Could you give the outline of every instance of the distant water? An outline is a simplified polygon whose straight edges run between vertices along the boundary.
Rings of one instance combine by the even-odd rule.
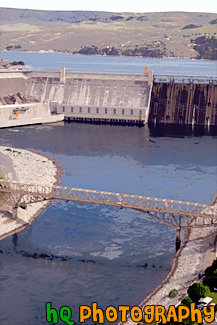
[[[99,72],[128,73],[143,73],[144,66],[148,65],[150,69],[154,71],[154,74],[175,74],[205,76],[217,76],[217,65],[216,61],[212,61],[206,60],[207,61],[184,59],[165,59],[147,58],[125,57],[119,57],[80,55],[75,55],[55,53],[37,53],[15,52],[0,52],[0,57],[13,61],[18,61],[22,60],[34,70],[60,70],[61,67],[66,67],[67,71]]]

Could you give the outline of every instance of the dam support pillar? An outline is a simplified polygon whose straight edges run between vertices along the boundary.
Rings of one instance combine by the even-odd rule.
[[[61,84],[65,84],[65,82],[66,76],[65,78],[66,74],[65,71],[65,67],[61,67],[60,76],[60,82]]]
[[[18,207],[16,204],[13,208],[12,206],[12,215],[13,219],[17,219],[18,217]]]
[[[177,228],[176,229],[176,252],[180,249],[181,245],[181,228],[179,227]]]
[[[147,73],[146,73],[148,80],[149,91],[148,94],[148,103],[146,113],[146,119],[145,123],[148,123],[149,116],[150,112],[151,98],[152,94],[153,82],[153,71],[149,70],[149,68],[147,67],[145,67],[144,71],[144,75],[147,68]]]

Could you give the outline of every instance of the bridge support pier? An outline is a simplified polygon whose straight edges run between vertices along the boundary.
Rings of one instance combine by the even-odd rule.
[[[12,208],[12,217],[15,219],[19,218],[18,217],[18,206],[17,205],[13,207]]]
[[[181,245],[181,228],[176,228],[176,252],[180,249]]]

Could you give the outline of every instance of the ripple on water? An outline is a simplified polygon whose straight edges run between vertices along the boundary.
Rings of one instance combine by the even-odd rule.
[[[66,305],[72,307],[74,319],[78,321],[78,305],[89,304],[96,300],[103,308],[112,303],[115,307],[119,304],[138,304],[167,274],[174,254],[175,246],[175,230],[157,222],[136,211],[68,202],[57,201],[39,216],[32,225],[19,235],[16,241],[9,238],[0,242],[1,256],[1,265],[0,274],[2,294],[0,323],[6,325],[8,320],[12,323],[41,325],[45,320],[44,307],[45,301],[52,301],[55,307]],[[21,133],[8,130],[0,130],[1,145],[29,148],[54,157],[63,166],[64,172],[61,178],[63,185],[76,187],[98,189],[123,193],[129,193],[149,196],[209,203],[216,190],[215,176],[216,171],[215,138],[201,137],[199,142],[193,137],[179,138],[157,137],[154,144],[147,141],[146,129],[127,128],[74,124],[65,125],[39,126],[23,128]],[[13,305],[13,314],[11,314],[10,305]]]

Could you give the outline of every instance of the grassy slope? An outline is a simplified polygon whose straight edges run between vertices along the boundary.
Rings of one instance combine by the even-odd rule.
[[[211,292],[210,292],[206,295],[209,297],[213,299],[213,301],[212,302],[216,304],[217,304],[217,293]]]
[[[18,44],[22,46],[21,50],[30,50],[34,51],[43,50],[56,50],[62,52],[71,52],[79,49],[83,46],[90,46],[94,45],[100,47],[113,46],[126,49],[131,48],[140,47],[148,44],[151,47],[155,47],[158,41],[163,41],[167,49],[174,53],[175,57],[195,57],[197,53],[192,48],[190,40],[206,33],[212,36],[216,33],[216,24],[210,24],[211,21],[217,18],[216,14],[191,13],[181,12],[149,13],[119,13],[97,12],[88,12],[82,11],[68,12],[28,10],[11,9],[1,8],[1,35],[0,39],[1,43],[1,49],[5,49],[7,45]],[[182,28],[190,24],[196,25],[201,27],[189,29]]]

